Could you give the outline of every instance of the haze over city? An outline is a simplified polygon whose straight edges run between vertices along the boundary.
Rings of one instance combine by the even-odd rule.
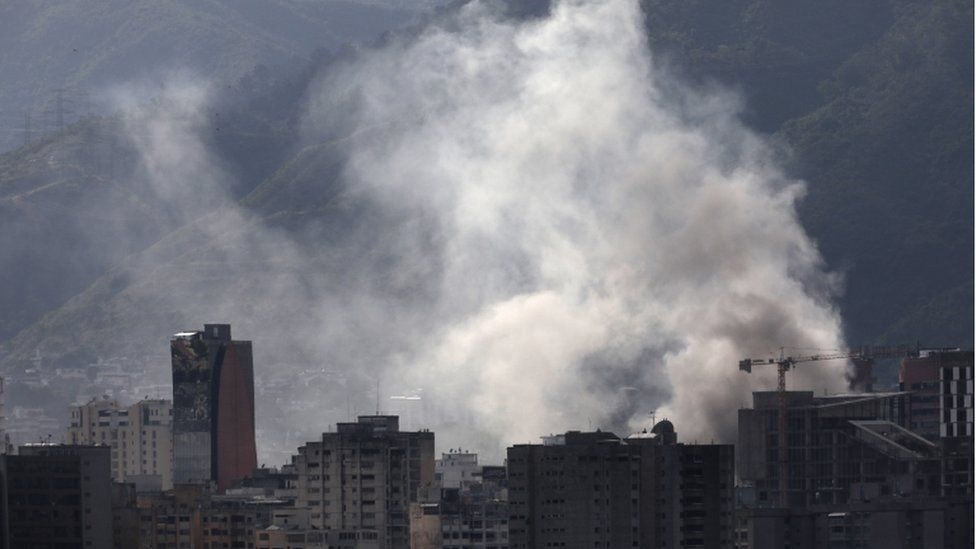
[[[115,509],[161,509],[193,491],[198,507],[263,488],[334,547],[452,547],[448,517],[475,499],[498,516],[497,547],[646,546],[666,543],[729,547],[774,547],[790,539],[760,536],[774,516],[811,521],[798,537],[826,545],[833,513],[871,513],[881,499],[900,513],[937,513],[901,538],[962,547],[972,540],[973,156],[973,5],[954,1],[778,2],[739,0],[718,5],[660,0],[473,0],[469,1],[257,0],[206,3],[100,0],[87,3],[24,1],[0,10],[0,334],[4,451],[12,459],[61,455],[52,447],[113,448],[133,415],[171,415],[151,437],[153,471],[129,471],[121,453],[109,458],[114,484],[133,487],[131,506],[112,496]],[[567,502],[518,463],[589,459],[608,451],[647,474],[716,489],[704,495],[673,495],[676,501],[702,499],[705,526],[635,522],[632,539],[609,517],[598,540],[539,524],[532,498]],[[387,470],[409,469],[395,515],[350,529],[307,490],[320,477],[308,452],[335,451],[360,436],[370,451],[423,456]],[[7,545],[40,543],[1,504]],[[94,544],[156,546],[137,531],[123,543],[107,533]],[[822,469],[857,455],[859,476]],[[661,461],[706,463],[702,473],[663,468]],[[278,524],[273,507],[249,535]],[[591,519],[612,512],[574,506],[566,508]],[[893,543],[879,534],[842,542]],[[635,516],[659,516],[634,498]],[[481,479],[473,493],[460,471]],[[817,447],[828,431],[839,446]]]

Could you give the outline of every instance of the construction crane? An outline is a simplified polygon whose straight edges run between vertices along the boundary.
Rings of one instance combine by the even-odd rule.
[[[786,373],[798,363],[859,358],[868,359],[901,356],[917,356],[918,344],[911,346],[902,345],[896,346],[866,346],[844,350],[832,350],[824,353],[804,356],[787,356],[784,348],[780,348],[780,358],[744,359],[739,362],[739,369],[751,374],[753,366],[772,365],[777,366],[778,446],[778,476],[779,502],[781,507],[787,508],[789,504],[787,413]]]

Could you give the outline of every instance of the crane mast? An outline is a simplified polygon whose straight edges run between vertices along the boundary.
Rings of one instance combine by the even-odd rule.
[[[744,359],[739,362],[739,369],[748,373],[752,373],[752,367],[762,365],[777,365],[777,430],[777,444],[779,506],[783,508],[789,507],[789,501],[788,408],[786,386],[786,373],[798,363],[857,358],[875,358],[918,355],[918,344],[912,346],[885,346],[881,347],[867,346],[845,350],[832,351],[828,353],[796,357],[786,356],[784,348],[780,348],[780,356],[777,360],[773,358],[757,359]]]

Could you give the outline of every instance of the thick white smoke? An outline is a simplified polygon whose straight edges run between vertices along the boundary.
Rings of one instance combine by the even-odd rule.
[[[494,4],[472,2],[449,21],[360,56],[331,73],[312,89],[307,126],[311,134],[347,134],[344,204],[352,204],[348,228],[323,218],[300,230],[275,228],[227,196],[228,178],[197,133],[206,111],[206,87],[174,79],[154,107],[127,105],[127,128],[147,178],[185,227],[125,266],[137,283],[126,292],[137,303],[179,312],[173,331],[212,321],[232,322],[236,336],[254,339],[258,377],[290,376],[277,393],[257,387],[260,460],[276,464],[351,412],[373,410],[373,393],[361,395],[363,379],[380,379],[383,410],[392,391],[423,394],[425,412],[404,422],[406,428],[433,428],[441,448],[465,446],[499,462],[507,445],[570,429],[605,428],[626,431],[648,426],[648,412],[672,418],[682,439],[733,439],[736,408],[749,403],[751,389],[773,387],[774,372],[739,373],[738,359],[788,346],[837,349],[841,343],[839,317],[830,300],[835,283],[797,220],[795,206],[803,185],[784,178],[770,145],[742,125],[734,96],[685,88],[652,62],[637,1],[558,1],[547,17],[519,22],[499,17]],[[844,387],[843,363],[811,363],[791,374],[793,387],[836,390]]]
[[[118,112],[125,135],[140,160],[137,170],[130,178],[148,186],[155,203],[164,210],[169,223],[174,229],[229,203],[227,192],[230,177],[218,167],[216,160],[201,139],[200,132],[207,125],[206,107],[211,99],[212,87],[196,74],[183,71],[171,71],[158,78],[129,82],[111,87],[103,93],[105,102]]]
[[[338,109],[358,105],[351,117],[364,134],[350,141],[347,177],[354,190],[390,210],[429,221],[439,230],[438,290],[424,337],[392,362],[399,378],[474,418],[454,432],[439,431],[439,439],[460,440],[476,426],[500,445],[537,440],[538,436],[577,427],[646,427],[649,410],[671,418],[684,439],[733,438],[736,408],[748,403],[751,389],[771,386],[772,372],[748,375],[736,370],[739,358],[769,353],[783,345],[834,349],[842,344],[839,315],[828,299],[834,283],[824,272],[819,254],[798,223],[795,208],[803,185],[784,179],[767,142],[741,125],[734,97],[683,88],[653,63],[645,40],[637,1],[557,1],[547,17],[520,24],[497,17],[489,4],[471,3],[452,24],[428,29],[421,37],[374,52],[325,81],[312,106],[312,126],[339,120]],[[796,387],[842,389],[844,363],[814,363],[791,374]],[[388,237],[406,243],[423,237],[402,228]]]

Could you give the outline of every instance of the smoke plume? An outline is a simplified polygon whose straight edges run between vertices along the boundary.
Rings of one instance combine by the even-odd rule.
[[[343,119],[367,130],[348,144],[347,184],[380,207],[436,228],[437,265],[427,265],[437,286],[423,337],[389,363],[395,375],[470,414],[477,429],[499,443],[533,441],[541,434],[590,426],[636,429],[647,425],[649,411],[672,418],[684,439],[733,438],[736,408],[749,402],[751,389],[770,386],[772,373],[739,373],[737,360],[786,346],[836,348],[841,345],[840,319],[829,298],[836,285],[798,221],[795,208],[804,186],[785,177],[769,144],[741,124],[735,96],[680,86],[649,54],[637,1],[556,1],[547,18],[518,23],[498,17],[490,4],[473,2],[448,24],[431,27],[418,38],[371,53],[323,82],[311,109],[311,127]],[[843,364],[811,364],[790,375],[797,386],[815,389],[844,387]],[[401,227],[387,236],[410,250],[426,236]],[[462,424],[450,437],[461,437],[473,427]],[[422,263],[434,260],[419,255],[403,263]]]
[[[175,85],[154,111],[131,109],[129,129],[147,178],[158,183],[158,195],[179,205],[191,224],[127,265],[134,278],[154,281],[129,290],[181,312],[180,322],[233,322],[235,335],[254,340],[259,381],[288,375],[278,392],[259,385],[258,416],[261,461],[276,461],[354,411],[392,410],[391,394],[424,401],[422,412],[404,419],[404,427],[435,429],[440,448],[464,446],[499,461],[507,445],[570,429],[605,428],[625,432],[649,426],[649,412],[673,420],[682,439],[734,439],[735,409],[750,402],[750,390],[773,387],[774,372],[739,373],[738,359],[787,347],[837,348],[842,344],[839,315],[830,301],[837,284],[797,220],[795,206],[804,185],[783,175],[773,146],[739,122],[739,102],[732,94],[684,86],[657,64],[648,49],[637,1],[562,0],[544,17],[521,22],[503,17],[494,3],[473,2],[416,36],[395,39],[331,71],[310,89],[305,127],[309,146],[317,135],[343,135],[340,207],[286,221],[258,217],[226,196],[228,174],[207,153],[194,124],[207,104],[206,86]],[[844,388],[843,363],[811,363],[790,374],[792,385],[815,390]],[[181,269],[185,244],[207,241],[207,259]],[[188,210],[205,187],[208,206]]]

